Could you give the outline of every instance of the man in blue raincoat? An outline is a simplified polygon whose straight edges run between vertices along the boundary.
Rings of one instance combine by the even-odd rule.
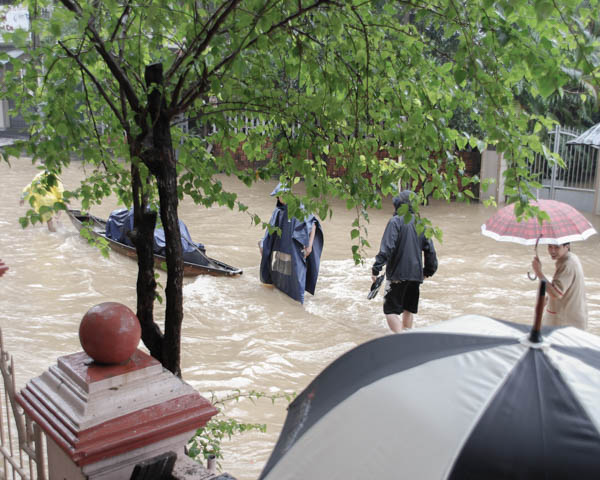
[[[279,183],[270,196],[277,196],[277,204],[269,223],[280,229],[282,233],[266,231],[264,237],[258,244],[261,252],[260,281],[266,284],[272,284],[295,300],[303,304],[305,290],[314,295],[319,270],[321,253],[323,246],[323,233],[320,223],[314,215],[309,215],[302,220],[288,217],[287,205],[281,200],[279,194],[290,189]]]

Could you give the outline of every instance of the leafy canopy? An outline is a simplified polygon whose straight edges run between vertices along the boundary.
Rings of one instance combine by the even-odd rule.
[[[598,11],[597,1],[487,0],[410,2],[301,0],[151,1],[133,3],[123,0],[88,2],[38,0],[30,2],[35,48],[30,48],[31,37],[18,30],[11,41],[31,54],[11,61],[0,95],[15,101],[31,127],[31,140],[6,151],[13,154],[25,152],[57,172],[73,158],[80,158],[92,169],[74,193],[85,210],[113,193],[127,206],[132,202],[130,163],[139,167],[147,195],[156,195],[155,181],[142,160],[132,154],[126,139],[142,135],[149,91],[143,76],[147,65],[161,62],[166,80],[162,87],[177,152],[178,194],[208,207],[217,204],[248,211],[255,224],[263,222],[218,181],[216,173],[234,175],[250,186],[254,181],[278,176],[293,185],[303,179],[307,195],[285,194],[293,214],[301,205],[325,218],[331,214],[329,199],[337,196],[358,213],[349,235],[357,242],[352,251],[357,261],[365,244],[366,207],[381,206],[381,194],[389,194],[397,184],[420,191],[421,197],[467,200],[473,195],[457,186],[465,170],[457,151],[494,146],[507,159],[506,190],[510,201],[520,201],[519,211],[534,213],[527,204],[537,183],[529,175],[528,163],[535,152],[546,154],[536,133],[552,121],[519,108],[516,98],[525,82],[532,97],[548,97],[569,81],[564,68],[576,67],[597,78],[597,67],[586,61],[594,51],[591,41],[580,34]],[[423,218],[420,226],[428,236],[442,234]],[[234,158],[241,149],[250,167],[239,169]],[[460,111],[464,121],[456,122],[455,114]]]

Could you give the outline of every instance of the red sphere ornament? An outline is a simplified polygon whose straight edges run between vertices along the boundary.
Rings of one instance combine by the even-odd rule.
[[[131,309],[124,305],[116,302],[105,302],[90,308],[83,317],[79,329],[79,336],[81,345],[86,353],[97,363],[110,364],[121,364],[128,360],[135,351],[141,338],[141,329],[138,318]]]

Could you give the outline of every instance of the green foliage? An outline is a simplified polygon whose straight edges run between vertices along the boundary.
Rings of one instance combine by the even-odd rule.
[[[569,81],[564,69],[583,65],[593,73],[591,42],[582,35],[598,2],[592,1],[584,8],[570,1],[502,2],[475,1],[464,4],[441,0],[415,5],[318,1],[303,14],[296,15],[297,2],[246,1],[221,18],[217,2],[152,2],[140,7],[113,1],[89,4],[78,14],[69,1],[57,2],[48,17],[34,18],[34,25],[42,40],[29,58],[13,59],[0,95],[14,99],[31,126],[31,141],[15,147],[57,171],[77,156],[91,167],[89,176],[74,193],[86,209],[114,193],[126,206],[131,204],[129,161],[144,169],[144,163],[132,156],[124,137],[139,135],[147,89],[143,80],[145,65],[162,61],[168,80],[164,93],[174,113],[184,112],[192,123],[189,132],[173,126],[178,155],[179,197],[189,196],[202,206],[221,205],[248,209],[214,180],[217,173],[235,175],[246,184],[275,175],[305,182],[307,195],[297,202],[324,218],[331,214],[330,197],[342,198],[350,209],[380,207],[382,191],[399,180],[438,199],[471,198],[469,193],[459,191],[460,161],[457,150],[494,145],[505,154],[518,193],[531,197],[523,167],[526,156],[523,149],[541,153],[540,147],[522,140],[531,132],[533,114],[519,108],[518,95],[526,81],[528,95],[546,97],[561,90]],[[233,154],[240,146],[251,168],[236,168]],[[116,76],[98,45],[111,56],[125,77]],[[27,36],[18,31],[11,36],[14,45],[27,46]],[[150,197],[157,195],[151,174],[144,172]],[[360,249],[363,236],[351,233]],[[252,118],[254,128],[246,129],[245,118]],[[342,173],[340,177],[330,176],[331,167]],[[577,59],[569,52],[579,45]],[[38,9],[51,3],[37,1]],[[211,31],[217,19],[221,26]],[[216,145],[222,154],[214,155]]]
[[[110,248],[108,240],[106,238],[99,236],[93,234],[92,225],[91,223],[89,224],[84,223],[84,225],[80,231],[81,236],[86,239],[89,244],[99,249],[104,258],[108,258],[109,256]]]
[[[295,397],[294,393],[267,394],[262,392],[252,391],[245,393],[237,390],[231,394],[220,398],[212,396],[211,403],[219,409],[219,413],[210,419],[205,426],[197,430],[194,436],[187,445],[188,456],[198,461],[202,459],[206,461],[212,457],[218,461],[223,459],[222,442],[236,435],[251,431],[266,432],[266,424],[244,423],[225,416],[224,411],[228,404],[235,403],[245,399],[255,402],[261,399],[269,399],[273,404],[277,401],[284,400],[289,404]]]

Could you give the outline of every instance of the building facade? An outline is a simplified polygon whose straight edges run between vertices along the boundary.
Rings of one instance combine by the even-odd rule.
[[[5,53],[10,58],[17,58],[27,53],[17,48],[9,42],[6,34],[19,29],[29,30],[29,14],[27,8],[17,2],[4,0],[0,0],[0,53]],[[0,100],[0,137],[9,138],[21,138],[27,135],[27,126],[22,116],[16,113],[14,101],[10,100]],[[8,59],[0,59],[0,81],[2,81],[5,73],[11,66]]]

